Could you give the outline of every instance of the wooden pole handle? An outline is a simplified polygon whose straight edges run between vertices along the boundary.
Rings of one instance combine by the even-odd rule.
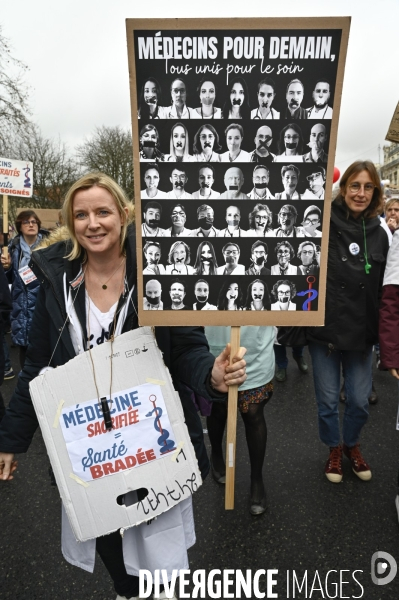
[[[225,509],[230,510],[234,509],[235,468],[236,448],[237,412],[238,390],[238,385],[233,386],[229,386],[228,397],[227,437],[226,442],[226,479],[225,502]],[[231,326],[231,337],[230,341],[231,345],[230,364],[232,363],[232,359],[238,351],[240,346],[240,326]]]

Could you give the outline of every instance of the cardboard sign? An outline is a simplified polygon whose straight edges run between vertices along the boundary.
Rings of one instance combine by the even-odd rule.
[[[390,124],[388,132],[385,139],[389,141],[395,142],[398,143],[399,141],[399,102],[397,105]]]
[[[127,19],[127,27],[134,150],[135,198],[137,220],[139,313],[141,324],[202,325],[323,325],[331,192],[339,112],[350,18],[289,18],[285,19]]]
[[[176,450],[176,446],[160,385],[144,384],[136,387],[112,393],[112,402],[108,401],[113,427],[111,432],[106,429],[101,406],[97,399],[65,408],[61,412],[61,425],[73,472],[84,481],[89,481],[114,474],[120,471],[140,466]]]
[[[28,161],[21,161],[10,159],[0,157],[0,194],[4,194],[12,196],[21,196],[32,197],[33,187],[33,163]]]
[[[121,528],[128,528],[150,519],[166,511],[195,492],[202,482],[195,455],[184,420],[181,404],[150,328],[145,327],[119,336],[114,340],[112,358],[110,341],[100,345],[91,350],[99,395],[109,400],[111,365],[112,359],[112,385],[110,411],[114,427],[111,431],[106,431],[98,402],[92,364],[88,352],[79,355],[65,365],[39,376],[30,383],[30,391],[63,503],[76,538],[81,541],[101,536]],[[148,489],[148,496],[129,507],[117,504],[117,497],[140,488]]]

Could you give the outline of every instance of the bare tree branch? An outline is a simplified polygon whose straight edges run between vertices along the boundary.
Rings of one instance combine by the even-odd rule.
[[[133,175],[132,137],[130,132],[119,127],[109,127],[104,126],[96,128],[93,138],[84,140],[83,144],[79,145],[76,149],[77,154],[81,161],[86,171],[100,171],[112,177],[125,191],[129,198],[133,199],[134,192]]]

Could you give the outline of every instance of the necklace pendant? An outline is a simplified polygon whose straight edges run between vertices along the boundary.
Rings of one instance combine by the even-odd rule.
[[[103,284],[102,287],[102,289],[106,290],[107,289],[107,285],[105,284]]]

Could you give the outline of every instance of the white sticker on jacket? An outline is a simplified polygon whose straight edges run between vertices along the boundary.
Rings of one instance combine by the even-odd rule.
[[[25,285],[27,285],[32,282],[36,280],[37,278],[29,266],[24,266],[26,267],[22,267],[18,270],[19,274]]]

